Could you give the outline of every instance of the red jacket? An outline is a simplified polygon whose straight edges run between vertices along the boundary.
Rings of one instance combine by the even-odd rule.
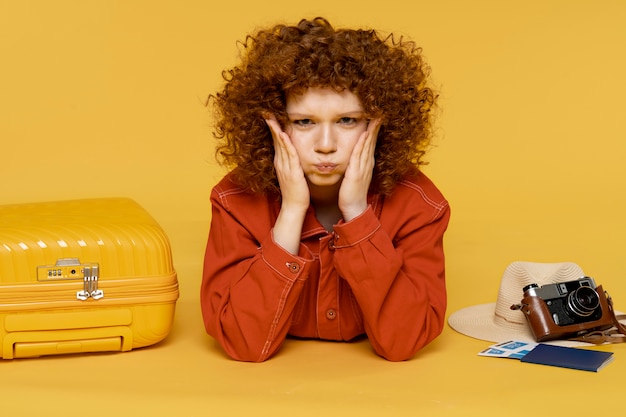
[[[317,220],[311,206],[305,218],[298,257],[289,253],[273,242],[271,232],[280,208],[280,202],[262,195],[249,193],[234,184],[228,175],[211,190],[212,220],[205,257],[201,294],[201,306],[206,329],[234,359],[246,361],[263,361],[277,352],[287,335],[330,340],[349,340],[365,333],[377,354],[393,361],[406,360],[441,333],[444,323],[446,300],[443,236],[448,224],[450,213],[448,203],[431,181],[422,173],[401,180],[390,197],[369,196],[370,206],[362,215],[347,223],[342,221],[334,227],[334,233],[327,232]]]

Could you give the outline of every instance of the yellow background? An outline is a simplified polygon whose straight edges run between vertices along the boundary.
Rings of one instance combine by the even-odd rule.
[[[171,240],[182,291],[174,331],[165,344],[128,354],[54,358],[0,363],[0,402],[27,416],[38,410],[57,410],[67,401],[86,399],[92,412],[122,416],[146,411],[169,416],[179,409],[186,415],[280,415],[284,413],[347,415],[413,415],[426,410],[432,415],[463,415],[468,411],[483,410],[485,414],[520,407],[566,381],[574,386],[597,386],[610,393],[624,373],[622,346],[612,347],[619,359],[598,375],[475,357],[487,343],[460,336],[447,327],[442,336],[413,361],[396,365],[374,358],[366,343],[348,344],[289,342],[280,356],[262,366],[229,362],[203,333],[197,302],[203,252],[210,219],[209,190],[224,173],[214,162],[209,114],[203,105],[207,95],[221,86],[221,71],[237,62],[237,42],[256,27],[323,15],[336,26],[371,27],[411,38],[423,47],[441,96],[435,143],[425,170],[447,196],[454,210],[446,240],[450,312],[468,305],[495,301],[499,280],[506,265],[515,260],[576,262],[614,295],[618,309],[626,304],[625,256],[626,234],[624,180],[626,176],[626,128],[624,122],[626,87],[626,2],[622,0],[428,1],[320,0],[309,2],[286,1],[44,0],[0,0],[0,204],[108,196],[129,196],[144,206],[163,226]],[[605,401],[611,397],[599,392],[585,401]],[[66,405],[78,414],[79,406]]]

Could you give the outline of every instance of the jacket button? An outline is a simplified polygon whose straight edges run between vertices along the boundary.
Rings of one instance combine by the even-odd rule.
[[[333,320],[336,318],[337,314],[335,310],[333,309],[328,309],[326,313],[326,318],[329,320]]]
[[[287,263],[287,267],[288,267],[290,272],[292,273],[296,273],[299,272],[300,268],[300,266],[299,264],[295,262],[290,262],[292,263]]]
[[[330,239],[328,243],[328,247],[330,251],[334,251],[335,249],[335,244],[333,239]]]

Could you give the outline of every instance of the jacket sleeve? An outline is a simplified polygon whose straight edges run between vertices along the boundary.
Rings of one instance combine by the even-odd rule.
[[[443,235],[447,227],[450,214],[449,207],[445,201],[434,208],[428,219],[418,215],[407,217],[392,238],[383,227],[371,208],[352,221],[335,226],[335,267],[343,278],[348,282],[361,309],[366,333],[376,353],[389,360],[396,361],[409,359],[419,350],[441,333],[445,321],[446,299]]]
[[[258,362],[266,360],[278,350],[286,337],[291,321],[291,315],[308,273],[312,256],[302,244],[299,256],[292,256],[273,241],[271,230],[267,227],[264,236],[256,236],[224,205],[213,191],[211,199],[212,205],[212,221],[204,261],[204,267],[201,291],[201,306],[206,331],[217,340],[229,356],[237,360]]]

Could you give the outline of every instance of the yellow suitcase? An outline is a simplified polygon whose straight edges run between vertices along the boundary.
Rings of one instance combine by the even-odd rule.
[[[5,359],[72,353],[126,351],[154,344],[164,339],[170,331],[179,294],[177,276],[173,266],[170,244],[166,235],[157,222],[133,200],[122,198],[107,198],[0,206],[0,356]]]

